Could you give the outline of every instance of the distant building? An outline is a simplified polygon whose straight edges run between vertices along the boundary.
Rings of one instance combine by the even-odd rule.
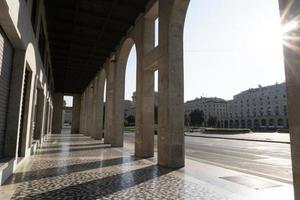
[[[135,116],[133,115],[135,115],[135,110],[133,104],[133,102],[129,100],[124,100],[124,117],[126,118],[131,115]]]
[[[234,96],[233,100],[226,101],[220,98],[209,98],[203,97],[192,100],[185,103],[185,114],[187,115],[197,109],[204,112],[204,125],[207,125],[207,120],[211,117],[215,117],[217,120],[217,126],[227,128],[239,128],[262,129],[270,129],[287,128],[288,126],[286,87],[285,83],[277,84],[274,85],[263,87],[262,86],[244,91]]]
[[[185,114],[188,115],[193,111],[197,109],[200,109],[198,110],[203,111],[204,117],[204,125],[206,125],[208,120],[210,117],[214,117],[220,122],[222,118],[223,119],[226,118],[227,114],[227,104],[226,100],[219,98],[215,98],[217,97],[212,98],[200,97],[202,98],[197,98],[193,100],[185,102]],[[218,125],[221,126],[220,124]]]
[[[154,105],[157,106],[158,106],[158,92],[154,92]],[[132,97],[132,101],[134,108],[136,104],[136,92],[133,92]]]
[[[228,101],[227,110],[228,114],[225,120],[221,120],[221,125],[224,127],[245,127],[253,129],[266,129],[287,128],[288,126],[287,104],[286,87],[285,83],[282,83],[264,87],[260,86],[257,88],[244,91],[234,96],[233,100]]]
[[[72,107],[64,107],[63,111],[63,115],[62,119],[63,123],[66,123],[71,124],[72,122]]]

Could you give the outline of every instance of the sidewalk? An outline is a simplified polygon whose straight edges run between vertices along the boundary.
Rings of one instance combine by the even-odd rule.
[[[212,138],[221,139],[240,140],[248,141],[261,142],[270,142],[277,143],[290,144],[290,138],[288,133],[251,133],[231,134],[216,134],[212,133],[190,132],[185,132],[185,135],[191,137],[195,137]]]

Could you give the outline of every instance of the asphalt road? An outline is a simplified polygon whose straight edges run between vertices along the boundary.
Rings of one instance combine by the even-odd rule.
[[[267,178],[287,183],[292,183],[292,173],[290,153],[290,144],[282,144],[266,142],[241,141],[226,139],[203,138],[191,137],[185,137],[186,156],[187,158],[229,169],[242,172]],[[125,142],[129,146],[133,146],[134,140],[134,133],[125,133]],[[156,137],[155,139],[155,147],[156,145]]]

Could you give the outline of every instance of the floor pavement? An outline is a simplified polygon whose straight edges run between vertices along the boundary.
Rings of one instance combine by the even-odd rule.
[[[141,159],[134,157],[131,144],[126,143],[124,148],[112,148],[107,145],[83,135],[79,135],[62,134],[60,135],[53,135],[47,139],[43,146],[39,150],[37,154],[30,157],[20,166],[14,174],[4,185],[0,187],[0,200],[11,199],[94,199],[190,199],[213,200],[225,200],[229,199],[236,200],[255,200],[259,199],[266,200],[270,199],[275,200],[293,200],[292,193],[293,189],[292,185],[231,170],[187,159],[185,168],[173,170],[158,166],[156,157],[148,159]]]
[[[240,140],[252,141],[261,142],[268,142],[279,143],[290,144],[290,138],[289,133],[276,133],[278,132],[272,133],[266,133],[256,132],[250,133],[230,134],[219,134],[211,133],[191,132],[185,132],[185,135],[191,137],[195,137],[212,138],[221,139]]]

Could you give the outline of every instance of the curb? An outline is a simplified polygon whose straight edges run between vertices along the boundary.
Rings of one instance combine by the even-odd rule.
[[[262,142],[275,143],[286,144],[290,144],[290,142],[280,141],[264,140],[251,139],[235,138],[231,138],[216,136],[212,136],[194,135],[184,134],[185,136],[192,137],[210,138],[219,139],[235,140],[244,141]]]

